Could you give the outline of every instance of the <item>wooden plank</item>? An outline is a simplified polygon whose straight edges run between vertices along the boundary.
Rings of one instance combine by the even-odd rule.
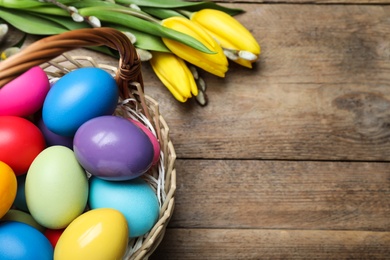
[[[169,226],[173,228],[211,228],[303,229],[372,230],[390,232],[390,176],[389,163],[309,162],[235,160],[231,161],[209,160],[177,160],[177,186],[175,210]]]
[[[178,259],[182,260],[197,259],[283,259],[372,259],[389,259],[390,253],[390,232],[339,231],[327,231],[315,230],[311,231],[289,230],[214,229],[168,229],[162,242],[150,259],[156,259],[160,260],[167,259],[173,260]]]

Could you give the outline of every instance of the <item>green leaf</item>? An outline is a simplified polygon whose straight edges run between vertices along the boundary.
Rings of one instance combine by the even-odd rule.
[[[86,23],[75,22],[69,17],[64,17],[54,16],[39,14],[34,14],[37,16],[43,18],[41,19],[46,19],[51,21],[59,25],[68,30],[74,30],[84,28],[90,28],[90,26]]]
[[[27,10],[26,11],[37,13],[39,13],[51,15],[63,16],[70,17],[70,14],[66,11],[56,6],[42,6],[40,7],[36,7],[30,8]]]
[[[74,0],[72,1],[68,4],[77,8],[95,7],[99,6],[99,7],[103,6],[108,7],[124,7],[122,6],[108,1],[104,1],[98,0],[100,1],[94,0],[90,0],[74,1]],[[130,7],[125,7],[128,8]]]
[[[162,8],[143,7],[142,10],[150,15],[151,15],[160,19],[164,19],[175,16],[185,17],[185,16],[174,10]]]
[[[228,14],[233,16],[245,12],[241,9],[235,8],[230,8],[219,5],[213,2],[202,2],[197,5],[191,6],[190,6],[183,8],[183,9],[194,12],[204,9],[214,9],[222,11],[228,13]]]
[[[23,9],[27,9],[35,7],[48,5],[47,3],[39,2],[41,1],[31,0],[1,0],[0,2],[0,6],[3,7],[8,8]]]
[[[145,7],[157,8],[174,9],[185,9],[191,11],[196,11],[207,8],[215,9],[223,11],[231,15],[235,15],[243,12],[243,10],[235,8],[230,8],[219,5],[216,3],[208,1],[198,1],[190,2],[178,0],[163,0],[165,1],[157,0],[116,0],[117,3],[128,6],[131,4],[135,4],[141,7],[142,10]]]
[[[120,25],[112,24],[104,24],[104,26],[107,26],[118,30],[124,32],[129,32],[135,35],[136,38],[135,47],[146,50],[156,51],[163,52],[170,52],[170,51],[165,45],[162,41],[160,37],[155,36],[136,30]]]
[[[157,0],[116,0],[116,2],[120,4],[129,6],[131,4],[135,4],[141,7],[147,6],[146,7],[166,8],[170,9],[175,8],[181,8],[191,6],[198,5],[203,2],[189,2],[178,0],[163,0],[165,1]]]
[[[30,34],[43,35],[49,35],[58,34],[67,31],[64,27],[56,23],[51,21],[26,12],[23,12],[15,10],[8,10],[0,7],[0,17],[18,29],[22,31]]]
[[[151,22],[145,20],[128,14],[122,13],[118,10],[104,8],[94,7],[85,8],[79,9],[79,13],[84,16],[94,16],[103,21],[117,24],[121,25],[153,35],[160,37],[164,37],[180,42],[200,51],[211,54],[212,52],[200,42],[194,38],[190,36],[180,32],[164,27],[159,24]]]

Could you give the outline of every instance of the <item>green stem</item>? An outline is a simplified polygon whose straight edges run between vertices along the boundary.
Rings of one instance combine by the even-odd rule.
[[[140,18],[144,20],[158,24],[162,23],[161,22],[161,21],[143,12],[137,11],[130,8],[125,8],[127,9],[121,8],[113,8],[109,10],[119,12],[121,13],[130,15],[135,17]]]
[[[83,21],[89,24],[90,26],[95,27],[96,27],[94,23],[90,22],[90,20],[86,17],[81,16],[81,17],[77,14],[77,9],[75,10],[71,9],[70,7],[56,0],[42,0],[44,1],[52,4],[67,12],[72,17],[73,21],[74,19],[73,15],[77,15],[79,17],[83,19]]]

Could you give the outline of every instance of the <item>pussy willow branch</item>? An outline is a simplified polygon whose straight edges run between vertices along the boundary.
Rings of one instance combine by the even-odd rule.
[[[75,15],[82,18],[83,20],[93,27],[99,27],[101,26],[88,17],[85,17],[79,14],[76,8],[67,6],[55,0],[43,0],[43,2],[46,2],[51,3],[66,11],[71,15],[72,19],[76,21],[74,17],[74,15]]]

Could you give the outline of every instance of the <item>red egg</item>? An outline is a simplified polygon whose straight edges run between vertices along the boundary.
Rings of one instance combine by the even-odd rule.
[[[17,176],[26,173],[33,160],[45,147],[45,140],[39,128],[26,119],[15,116],[0,116],[0,161],[2,161],[11,167]]]
[[[46,229],[44,233],[44,234],[49,241],[53,247],[53,249],[56,245],[58,241],[64,230],[65,229]]]

